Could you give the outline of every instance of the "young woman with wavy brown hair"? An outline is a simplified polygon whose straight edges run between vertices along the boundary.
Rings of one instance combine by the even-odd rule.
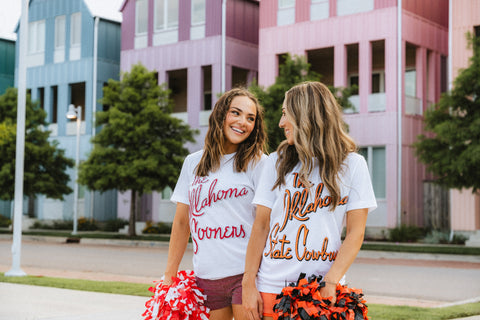
[[[301,273],[321,275],[327,285],[319,290],[323,297],[331,297],[335,301],[337,283],[343,283],[345,273],[354,260],[362,244],[368,212],[377,206],[365,159],[356,153],[356,144],[345,130],[341,109],[333,95],[325,85],[319,82],[306,82],[295,86],[286,92],[279,126],[284,129],[286,140],[281,143],[276,152],[269,156],[263,167],[262,174],[253,202],[257,205],[256,216],[247,251],[245,271],[243,282],[243,302],[249,319],[270,319],[274,314],[275,299],[285,285],[296,281]],[[343,223],[346,223],[346,237],[342,244],[341,237]]]
[[[236,88],[227,92],[220,97],[211,113],[203,150],[190,154],[185,160],[171,200],[178,203],[172,228],[167,265],[164,275],[164,284],[169,285],[176,275],[190,236],[192,240],[194,253],[193,264],[197,285],[203,290],[207,297],[205,305],[210,309],[210,320],[237,319],[246,319],[242,306],[242,282],[246,249],[254,219],[255,211],[252,201],[260,174],[261,167],[265,159],[266,135],[263,120],[263,111],[256,98],[246,89]]]

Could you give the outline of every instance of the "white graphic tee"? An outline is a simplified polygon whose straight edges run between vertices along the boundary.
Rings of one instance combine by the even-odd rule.
[[[255,207],[252,203],[255,189],[260,176],[260,171],[266,155],[256,164],[251,163],[248,172],[234,172],[234,159],[235,153],[226,155],[221,160],[220,168],[215,172],[211,172],[205,177],[199,177],[195,175],[197,165],[201,159],[203,151],[199,151],[186,157],[171,200],[189,205],[189,221],[194,253],[193,262],[194,271],[197,276],[204,279],[217,279],[244,273],[246,248],[255,216]]]
[[[253,201],[254,204],[265,206],[271,209],[270,222],[270,230],[265,246],[260,267],[257,278],[257,285],[260,292],[280,293],[283,287],[297,280],[301,272],[306,273],[307,277],[312,274],[325,276],[335,259],[341,243],[341,234],[346,214],[349,210],[368,208],[369,212],[377,207],[370,176],[366,163],[363,157],[355,153],[349,153],[342,167],[343,171],[340,177],[341,200],[335,211],[329,211],[331,200],[328,190],[321,181],[317,164],[311,174],[309,180],[313,185],[309,190],[301,183],[298,175],[300,168],[300,162],[286,177],[285,184],[272,191],[272,187],[277,178],[277,174],[275,165],[278,157],[278,153],[272,153],[264,164],[260,182]]]

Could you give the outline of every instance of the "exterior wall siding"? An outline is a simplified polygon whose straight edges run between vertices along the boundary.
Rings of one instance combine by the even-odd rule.
[[[13,87],[14,83],[15,59],[15,41],[11,40],[5,39],[0,38],[0,95],[3,95],[7,88]]]
[[[472,49],[467,47],[466,32],[474,33],[473,26],[480,26],[480,1],[462,0],[454,0],[452,10],[452,80],[458,76],[459,70],[468,66],[469,60],[472,55]],[[452,222],[452,229],[462,231],[472,231],[480,229],[480,193],[473,194],[471,189],[467,190],[450,190],[450,211]]]
[[[92,137],[93,111],[93,101],[100,99],[103,95],[102,86],[109,78],[119,79],[120,23],[100,19],[98,37],[97,83],[93,84],[93,65],[94,29],[95,19],[83,1],[66,0],[55,0],[47,1],[31,0],[29,10],[29,21],[45,20],[45,59],[41,65],[27,68],[27,87],[32,93],[32,100],[38,100],[38,88],[44,88],[44,105],[47,112],[47,121],[52,122],[52,107],[54,98],[51,93],[52,87],[57,87],[57,122],[49,126],[52,131],[51,139],[59,142],[59,147],[65,150],[65,155],[75,160],[76,144],[75,134],[69,133],[68,129],[70,125],[65,116],[71,100],[70,85],[77,83],[85,83],[84,104],[84,111],[85,117],[82,121],[80,141],[80,161],[85,160],[92,147],[90,141]],[[91,217],[98,220],[116,219],[116,193],[92,193],[87,190],[84,195],[78,202],[79,216]],[[73,212],[73,193],[66,196],[64,201],[48,199],[44,196],[39,196],[36,201],[37,208],[36,212],[38,219],[71,219]],[[81,12],[81,48],[79,60],[70,61],[70,19],[71,13]],[[66,15],[65,24],[65,54],[63,62],[54,63],[54,51],[55,17],[59,15]],[[96,86],[97,96],[93,100],[93,86]],[[73,177],[74,170],[70,169],[66,173]],[[73,190],[74,181],[72,177],[70,184]],[[91,212],[91,202],[93,202],[94,213]],[[21,30],[18,30],[18,38],[22,36]],[[96,110],[100,110],[101,106],[97,103]],[[18,46],[15,53],[18,57]]]
[[[386,173],[385,208],[378,210],[368,217],[367,226],[393,228],[399,224],[398,209],[400,205],[400,222],[408,224],[423,226],[423,180],[427,178],[424,167],[415,157],[412,144],[423,129],[422,117],[406,115],[405,98],[402,107],[402,161],[398,164],[398,130],[397,29],[397,0],[375,0],[374,10],[343,16],[336,16],[335,1],[330,1],[330,18],[317,21],[309,21],[309,1],[296,1],[295,14],[296,24],[276,26],[277,0],[267,0],[260,2],[259,84],[265,86],[273,84],[278,71],[277,55],[289,52],[293,55],[305,55],[308,50],[334,47],[334,86],[343,86],[347,85],[346,45],[358,43],[359,77],[360,86],[359,98],[360,102],[359,113],[345,115],[351,134],[360,146],[384,146],[386,151]],[[405,70],[406,47],[416,46],[415,68],[417,73],[416,98],[422,101],[424,110],[428,101],[437,101],[440,96],[440,57],[448,55],[448,31],[445,25],[445,11],[424,12],[429,6],[417,6],[407,0],[402,13],[402,74]],[[385,101],[385,110],[381,112],[369,112],[369,97],[371,90],[372,55],[371,42],[384,39]],[[401,190],[402,199],[397,199],[398,189],[398,165],[402,165]],[[443,0],[439,10],[446,10]],[[402,86],[402,96],[406,94]]]
[[[133,31],[135,24],[134,1],[130,0],[125,2],[121,10],[123,14],[122,32],[121,71],[128,72],[134,64],[141,63],[148,69],[157,71],[160,84],[168,82],[168,71],[187,69],[187,92],[186,99],[188,124],[200,132],[194,144],[189,143],[187,147],[193,152],[202,148],[207,126],[199,121],[202,110],[203,90],[203,67],[211,65],[211,96],[214,103],[221,91],[222,65],[222,0],[206,1],[206,14],[205,37],[201,39],[189,40],[190,31],[191,5],[191,0],[180,1],[179,10],[179,38],[177,42],[164,45],[152,46],[150,33],[147,47],[139,49],[134,49],[134,43],[135,35]],[[258,28],[259,22],[258,3],[254,1],[236,0],[227,1],[226,13],[225,74],[225,85],[226,91],[232,86],[232,68],[237,67],[247,70],[251,74],[256,74],[258,67]],[[149,217],[155,221],[171,221],[176,207],[167,199],[162,199],[159,193],[154,192],[148,202],[152,213]],[[120,194],[117,203],[119,217],[128,217],[129,207],[129,197],[125,194]]]

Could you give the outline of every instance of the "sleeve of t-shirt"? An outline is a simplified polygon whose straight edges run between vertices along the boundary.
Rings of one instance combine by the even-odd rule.
[[[358,154],[354,154],[354,161],[350,161],[351,169],[351,188],[347,205],[347,211],[358,209],[362,209],[367,208],[369,213],[377,207],[376,199],[374,193],[371,178],[369,173],[367,164],[364,158]]]
[[[187,156],[182,166],[181,172],[174,190],[170,200],[175,203],[183,203],[189,205],[189,199],[188,195],[189,185],[193,172],[191,168],[191,157]]]
[[[266,161],[267,161],[268,157],[267,155],[262,155],[261,159],[255,165],[251,173],[251,178],[253,182],[254,188],[256,190],[258,185],[259,185],[262,172]]]
[[[275,152],[266,158],[264,161],[258,183],[256,187],[255,195],[252,203],[256,205],[261,205],[272,209],[275,199],[275,192],[271,191],[276,179],[277,174],[275,166],[277,157]]]

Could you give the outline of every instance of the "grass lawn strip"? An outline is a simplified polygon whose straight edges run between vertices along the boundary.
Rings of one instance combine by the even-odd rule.
[[[0,282],[4,282],[28,285],[34,285],[68,289],[85,291],[150,297],[152,292],[147,291],[151,284],[141,284],[121,282],[97,281],[88,280],[59,278],[36,276],[14,277],[7,277],[2,273],[0,273]],[[409,320],[414,319],[418,320],[427,319],[445,320],[471,316],[476,315],[480,315],[480,303],[471,303],[462,305],[440,308],[426,308],[403,306],[393,306],[378,304],[369,304],[369,311],[368,316],[373,320]]]

